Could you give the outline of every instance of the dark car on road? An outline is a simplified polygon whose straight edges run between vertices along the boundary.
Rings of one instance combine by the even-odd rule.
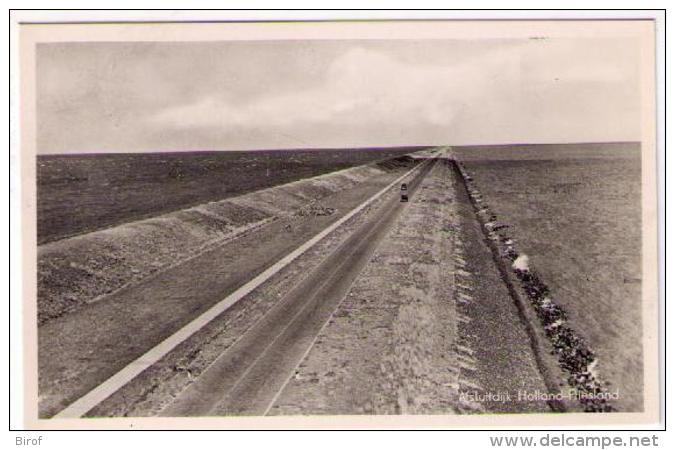
[[[408,190],[407,185],[406,183],[402,183],[401,188],[401,202],[407,202],[408,200]]]

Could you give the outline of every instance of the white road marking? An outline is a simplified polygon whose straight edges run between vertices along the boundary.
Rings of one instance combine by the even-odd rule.
[[[348,292],[342,297],[333,310],[330,315],[325,321],[293,369],[290,374],[282,385],[277,391],[268,405],[262,415],[267,416],[290,381],[294,378],[299,379],[299,377],[295,377],[297,371],[300,366],[306,359],[324,330],[335,316],[335,314],[339,309],[347,296],[350,295],[351,285],[350,286]],[[370,237],[370,233],[363,237],[366,238]],[[408,207],[410,203],[406,203],[404,207]],[[379,225],[382,219],[380,219],[376,225]],[[345,264],[344,261],[341,266]]]
[[[425,162],[421,162],[416,167],[405,173],[331,225],[319,233],[260,274],[171,335],[86,394],[56,414],[53,418],[77,418],[81,417],[145,370],[157,362],[176,347],[262,284],[337,228],[350,219],[387,192],[391,188],[422,167]]]

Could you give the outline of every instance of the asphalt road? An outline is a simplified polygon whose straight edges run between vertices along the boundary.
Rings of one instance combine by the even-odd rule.
[[[292,231],[286,231],[286,220],[279,220],[265,227],[264,232],[251,233],[208,251],[186,262],[119,291],[102,301],[94,303],[73,313],[53,320],[38,329],[39,392],[39,417],[50,417],[93,389],[219,301],[274,263],[287,255],[376,192],[391,180],[373,180],[325,201],[338,210],[333,216],[317,216],[308,220],[294,220]]]
[[[178,417],[187,416],[262,415],[269,410],[322,329],[348,291],[352,283],[368,261],[397,218],[406,208],[408,203],[400,202],[399,192],[390,192],[386,201],[368,220],[317,266],[229,348],[215,360],[209,368],[162,411],[161,415]],[[408,185],[408,194],[412,198],[420,182],[436,161],[428,161]]]

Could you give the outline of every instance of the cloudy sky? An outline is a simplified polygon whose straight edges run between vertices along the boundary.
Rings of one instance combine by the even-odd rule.
[[[635,41],[616,39],[486,39],[482,40],[356,41],[285,41],[77,43],[38,44],[37,53],[37,85],[38,153],[55,153],[343,147],[414,145],[616,141],[640,140],[639,51]]]

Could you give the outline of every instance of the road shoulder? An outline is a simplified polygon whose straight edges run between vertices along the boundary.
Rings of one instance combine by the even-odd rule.
[[[438,163],[427,176],[414,196],[407,211],[401,216],[355,282],[333,317],[318,337],[312,349],[296,371],[269,414],[382,414],[451,413],[456,411],[458,371],[453,349],[456,331],[456,317],[453,293],[453,240],[448,238],[452,232],[452,192],[447,167]]]

